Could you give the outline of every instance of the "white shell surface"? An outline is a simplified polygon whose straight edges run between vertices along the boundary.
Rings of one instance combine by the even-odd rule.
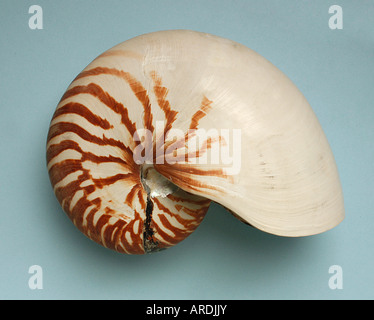
[[[172,107],[183,115],[186,120],[178,119],[174,125],[185,130],[204,95],[212,102],[210,111],[199,123],[200,128],[211,129],[241,129],[241,150],[240,169],[238,174],[232,176],[233,180],[207,175],[190,175],[191,178],[210,187],[193,189],[185,184],[180,184],[183,189],[211,199],[223,205],[234,212],[250,224],[264,231],[283,236],[304,236],[323,232],[335,226],[343,220],[344,212],[342,192],[335,162],[328,142],[317,118],[303,95],[291,81],[278,69],[254,51],[234,42],[206,34],[186,31],[168,31],[139,37],[115,48],[121,50],[133,50],[142,57],[142,70],[136,70],[136,77],[141,78],[143,83],[151,83],[148,73],[156,69],[164,85],[169,91],[168,98]]]

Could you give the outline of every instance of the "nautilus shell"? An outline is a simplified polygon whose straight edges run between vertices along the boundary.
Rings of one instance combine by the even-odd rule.
[[[104,246],[122,253],[135,254],[149,253],[173,246],[191,234],[202,221],[212,201],[219,203],[240,220],[263,231],[282,236],[305,236],[320,233],[332,228],[344,219],[342,191],[335,162],[327,140],[315,115],[303,95],[285,75],[260,55],[238,43],[205,33],[183,30],[156,32],[139,36],[119,44],[100,55],[76,77],[60,100],[50,124],[47,142],[47,165],[52,186],[60,204],[77,228],[91,239]]]

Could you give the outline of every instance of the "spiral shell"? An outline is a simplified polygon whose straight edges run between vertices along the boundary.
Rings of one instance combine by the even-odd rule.
[[[100,55],[75,78],[61,99],[51,121],[47,142],[47,164],[52,187],[61,206],[78,229],[91,239],[104,246],[122,253],[139,254],[157,251],[175,245],[193,232],[203,219],[212,201],[218,202],[243,221],[264,231],[283,236],[303,236],[323,232],[337,225],[344,217],[343,199],[337,170],[329,145],[317,119],[304,97],[286,76],[261,56],[238,43],[208,34],[184,30],[174,30],[146,34],[121,43]],[[211,133],[202,137],[197,134],[200,130]],[[221,156],[224,149],[227,157]]]

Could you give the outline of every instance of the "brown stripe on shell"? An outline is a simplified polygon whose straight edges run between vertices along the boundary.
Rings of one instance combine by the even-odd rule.
[[[152,124],[152,118],[153,118],[151,110],[151,106],[147,91],[138,80],[135,79],[130,73],[120,70],[113,68],[97,67],[89,70],[84,71],[75,78],[78,79],[90,76],[96,76],[104,74],[111,75],[124,79],[129,85],[136,96],[143,106],[144,112],[144,124],[145,128],[153,132],[154,128]]]
[[[197,225],[203,217],[208,209],[209,205],[203,205],[199,208],[197,208],[191,209],[186,206],[180,205],[176,205],[174,206],[175,210],[175,212],[163,205],[161,200],[154,197],[154,201],[159,209],[163,211],[172,217],[174,217],[179,223],[185,227],[185,229],[189,229],[192,225],[197,226]],[[190,216],[196,218],[194,219],[188,219],[182,218],[180,214],[179,213],[180,210],[182,210],[189,214]],[[198,222],[195,221],[197,220]],[[174,229],[169,229],[172,230]]]
[[[193,175],[200,176],[202,175],[207,176],[211,176],[220,177],[228,180],[233,183],[233,178],[225,174],[224,170],[220,168],[216,169],[208,169],[206,170],[197,168],[190,165],[185,165],[176,163],[171,165],[165,165],[155,164],[154,166],[157,171],[178,186],[183,189],[187,191],[196,191],[200,192],[204,190],[205,194],[210,194],[209,190],[221,191],[217,186],[211,184],[205,183],[193,178]]]
[[[206,116],[207,113],[211,110],[212,106],[212,101],[211,101],[206,97],[204,96],[199,110],[195,112],[196,113],[192,116],[189,129],[197,129],[198,127],[199,122],[202,118]]]
[[[57,156],[64,151],[69,149],[74,150],[78,152],[82,155],[80,161],[90,161],[96,163],[100,163],[109,162],[116,163],[130,170],[138,169],[136,168],[131,161],[127,161],[121,158],[112,155],[104,156],[98,156],[90,152],[83,151],[77,142],[70,140],[64,140],[59,143],[50,145],[47,149],[47,163],[49,163],[53,158]]]
[[[93,113],[85,106],[80,103],[70,102],[57,109],[54,115],[54,118],[64,114],[75,114],[79,115],[84,118],[92,124],[100,127],[104,129],[109,129],[113,128],[113,125],[109,123],[109,121],[105,119],[103,119]]]
[[[131,189],[129,193],[127,195],[125,201],[126,204],[131,207],[136,196],[137,196],[143,208],[145,206],[144,197],[143,193],[142,192],[143,188],[141,184],[142,183],[136,183]]]
[[[61,135],[65,133],[70,132],[77,134],[82,139],[95,144],[99,146],[110,146],[117,147],[122,150],[123,153],[128,164],[134,163],[131,149],[123,144],[121,141],[111,138],[107,138],[104,136],[101,138],[91,134],[87,131],[78,125],[74,123],[66,122],[59,122],[50,126],[50,130],[48,136],[48,141],[57,136]],[[137,167],[134,164],[132,167],[133,168]]]
[[[136,127],[134,123],[129,119],[128,110],[124,107],[122,103],[116,101],[110,94],[105,91],[98,85],[94,83],[91,83],[87,85],[81,85],[75,86],[65,92],[65,93],[61,99],[61,102],[67,99],[76,95],[83,94],[89,94],[97,98],[108,107],[116,113],[121,116],[121,122],[125,125],[129,132],[132,137],[136,131]],[[56,112],[59,110],[57,108]]]
[[[166,122],[164,129],[164,131],[165,137],[170,129],[171,129],[174,122],[177,118],[178,112],[176,111],[171,109],[170,103],[166,98],[169,90],[165,87],[162,85],[162,81],[160,76],[158,76],[156,72],[152,70],[151,75],[152,80],[153,78],[154,84],[153,89],[159,106],[165,114]]]
[[[170,194],[166,196],[172,201],[175,202],[187,202],[191,204],[195,204],[203,206],[209,206],[211,200],[204,198],[196,199],[192,199],[194,198],[190,197],[187,199],[179,196],[175,194]],[[177,205],[178,204],[174,205],[177,206]],[[180,206],[179,204],[178,206]]]

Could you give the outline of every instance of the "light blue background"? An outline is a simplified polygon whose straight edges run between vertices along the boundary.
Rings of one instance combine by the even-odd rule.
[[[0,0],[0,73],[0,153],[0,298],[5,299],[374,299],[374,294],[374,146],[374,1],[300,1],[204,0],[116,1],[112,0],[26,1]],[[68,219],[56,200],[49,182],[45,160],[45,143],[50,120],[58,101],[73,78],[96,56],[118,43],[140,34],[163,29],[189,29],[211,33],[237,41],[259,52],[289,76],[304,94],[314,109],[324,129],[336,158],[345,196],[346,218],[339,226],[326,233],[306,238],[284,238],[270,235],[244,225],[216,204],[211,207],[206,218],[194,234],[175,247],[159,253],[145,256],[125,256],[103,248],[83,236]],[[30,30],[28,7],[34,4],[41,5],[44,15],[44,30]],[[343,8],[344,30],[329,30],[329,5],[338,4]],[[30,290],[28,286],[28,267],[35,264],[43,268],[43,290]],[[330,265],[340,265],[343,270],[343,290],[331,290],[328,285]]]

